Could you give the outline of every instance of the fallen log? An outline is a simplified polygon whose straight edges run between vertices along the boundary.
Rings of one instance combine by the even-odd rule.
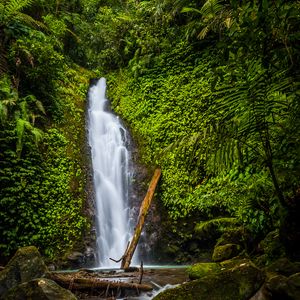
[[[154,289],[151,285],[143,284],[128,282],[116,281],[108,280],[97,278],[85,278],[79,277],[66,276],[59,274],[53,274],[53,272],[50,276],[52,280],[53,280],[60,285],[68,289],[73,290],[101,289],[106,289],[104,290],[113,289],[131,289],[139,291],[150,291]]]
[[[141,205],[137,224],[133,237],[122,258],[121,269],[125,269],[129,268],[133,255],[138,243],[144,224],[147,213],[153,198],[156,187],[158,182],[161,175],[161,171],[160,169],[156,169],[153,176],[149,186],[148,190],[144,199]]]

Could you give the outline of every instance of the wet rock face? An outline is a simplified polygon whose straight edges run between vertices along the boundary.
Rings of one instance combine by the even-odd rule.
[[[9,262],[5,268],[0,273],[0,295],[4,294],[10,289],[16,286],[21,283],[31,280],[31,279],[45,276],[49,272],[41,256],[36,247],[32,246],[20,248]]]
[[[209,300],[213,299],[216,300],[247,300],[259,290],[263,283],[265,278],[264,272],[257,268],[249,261],[237,264],[233,268],[207,275],[197,280],[191,281],[173,289],[166,290],[155,297],[154,300],[171,300],[175,299],[180,300],[196,300],[194,299]]]
[[[76,300],[77,298],[70,291],[65,289],[61,287],[53,281],[49,279],[43,278],[39,278],[23,283],[10,290],[5,297],[5,300],[22,300],[26,299],[39,300]]]

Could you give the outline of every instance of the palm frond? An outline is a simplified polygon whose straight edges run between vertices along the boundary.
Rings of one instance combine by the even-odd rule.
[[[188,7],[184,7],[181,9],[181,13],[188,13],[192,12],[195,13],[193,12],[200,14],[201,14],[201,10],[195,9],[197,8]]]
[[[223,5],[221,4],[219,0],[207,0],[202,7],[200,11],[201,13],[204,17],[207,17],[211,15],[217,15],[215,14],[223,9]]]

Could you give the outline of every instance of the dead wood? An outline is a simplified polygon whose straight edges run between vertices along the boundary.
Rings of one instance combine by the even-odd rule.
[[[144,199],[141,205],[137,224],[133,237],[122,258],[121,268],[123,269],[127,269],[130,265],[133,255],[138,243],[144,224],[147,213],[153,198],[156,187],[158,182],[161,175],[161,171],[160,169],[156,169],[153,176],[149,186],[148,190]]]

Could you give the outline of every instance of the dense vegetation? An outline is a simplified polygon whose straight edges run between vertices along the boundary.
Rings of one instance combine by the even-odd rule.
[[[82,1],[0,1],[0,40],[1,100],[0,104],[1,132],[1,198],[1,250],[7,256],[20,245],[36,244],[49,256],[61,251],[63,239],[71,246],[86,224],[81,212],[83,197],[82,168],[76,154],[78,147],[70,135],[76,132],[79,142],[83,126],[82,102],[86,88],[87,68],[108,77],[109,95],[114,109],[127,123],[139,145],[143,162],[150,167],[157,165],[162,166],[163,176],[158,197],[166,209],[174,230],[181,237],[175,241],[180,247],[214,218],[221,232],[228,223],[244,227],[254,238],[261,238],[274,229],[279,228],[287,246],[298,236],[296,215],[299,211],[299,178],[300,174],[299,69],[300,1],[241,1],[227,0],[187,1],[183,0],[107,1],[96,0]],[[192,230],[186,231],[181,224],[191,224]]]
[[[18,247],[33,244],[39,247],[45,255],[52,258],[62,255],[72,248],[87,227],[88,223],[83,213],[85,198],[84,187],[85,181],[84,162],[81,158],[81,153],[85,140],[84,134],[85,100],[90,74],[73,63],[65,52],[64,39],[70,34],[67,27],[57,14],[54,18],[55,6],[46,7],[47,1],[0,1],[0,140],[0,229],[1,233],[0,244],[1,258],[11,255]]]

